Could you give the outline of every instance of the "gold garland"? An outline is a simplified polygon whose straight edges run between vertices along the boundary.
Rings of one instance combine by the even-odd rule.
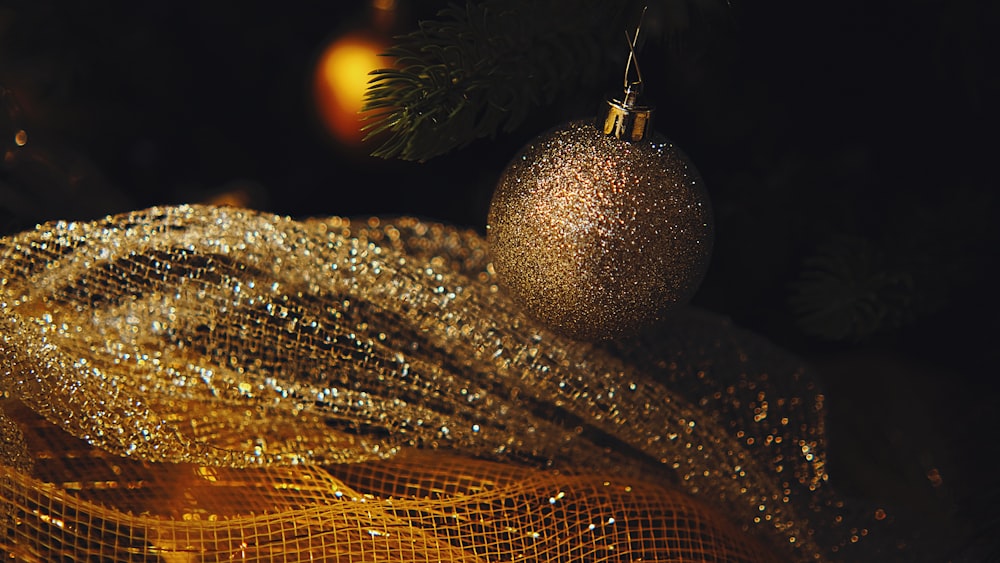
[[[220,560],[451,561],[538,560],[565,561],[770,561],[774,558],[856,560],[859,553],[901,558],[884,527],[892,519],[871,511],[856,519],[826,485],[822,395],[801,362],[712,314],[682,310],[647,341],[597,346],[566,340],[534,324],[494,285],[482,239],[473,233],[411,219],[352,221],[336,218],[299,221],[251,211],[217,207],[183,206],[151,209],[88,223],[53,223],[0,241],[0,390],[5,398],[0,405],[0,518],[4,518],[3,550],[23,560],[86,559],[184,561]]]

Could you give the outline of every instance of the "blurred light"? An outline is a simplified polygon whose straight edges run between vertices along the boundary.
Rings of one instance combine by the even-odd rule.
[[[372,71],[389,66],[386,58],[380,56],[388,46],[388,41],[374,32],[363,30],[348,33],[333,40],[322,53],[315,70],[313,85],[318,114],[325,128],[339,142],[349,146],[359,145],[365,135],[361,130],[364,124],[361,112]]]
[[[322,126],[339,147],[349,153],[365,153],[362,142],[367,134],[361,130],[367,124],[361,112],[373,71],[394,66],[392,59],[382,56],[392,44],[392,38],[399,33],[397,22],[405,18],[406,8],[404,3],[397,0],[368,0],[365,13],[357,23],[344,29],[323,47],[313,72],[312,86],[316,114]]]
[[[245,208],[250,207],[251,200],[250,196],[246,191],[240,190],[233,190],[211,195],[202,203],[215,206],[224,206],[240,208]]]

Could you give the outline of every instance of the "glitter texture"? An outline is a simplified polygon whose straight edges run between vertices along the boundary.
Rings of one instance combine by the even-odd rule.
[[[667,310],[690,299],[704,275],[712,249],[713,231],[709,200],[697,171],[681,151],[659,134],[633,144],[599,132],[590,121],[575,121],[539,137],[514,157],[500,179],[489,212],[487,234],[493,265],[500,281],[525,310],[542,322],[572,338],[595,340],[630,335],[660,320]]]
[[[237,209],[185,206],[152,209],[89,223],[54,223],[0,241],[0,431],[5,439],[0,457],[0,550],[25,559],[249,560],[432,561],[529,560],[572,561],[696,560],[727,561],[913,559],[896,551],[892,511],[855,513],[829,489],[825,467],[823,395],[801,363],[768,343],[708,313],[680,307],[645,340],[595,345],[564,338],[531,320],[498,288],[489,269],[485,242],[474,233],[412,220],[353,222],[336,218],[301,221]]]

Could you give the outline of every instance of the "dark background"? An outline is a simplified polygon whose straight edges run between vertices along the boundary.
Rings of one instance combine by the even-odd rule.
[[[765,335],[815,364],[829,390],[832,477],[847,493],[890,501],[936,524],[944,540],[971,546],[998,526],[998,490],[987,459],[995,455],[998,301],[993,270],[997,242],[995,107],[999,66],[991,59],[998,8],[991,2],[929,0],[832,2],[701,2],[716,9],[677,11],[700,3],[677,0],[663,12],[676,17],[653,28],[641,56],[650,99],[658,108],[657,128],[687,150],[707,182],[716,214],[717,240],[713,263],[695,302]],[[290,215],[414,215],[482,230],[492,189],[507,160],[530,138],[595,106],[608,86],[598,83],[537,111],[520,129],[421,164],[372,158],[338,148],[318,126],[307,86],[320,48],[339,33],[359,25],[365,5],[344,2],[142,3],[70,3],[36,0],[0,3],[0,85],[8,89],[6,117],[0,113],[0,147],[7,156],[0,170],[0,228],[5,235],[52,219],[85,219],[152,205],[202,201],[241,189],[255,208]],[[848,338],[823,338],[798,324],[788,300],[807,260],[830,239],[852,236],[896,269],[918,271],[913,318]],[[400,21],[403,32],[434,13],[442,4],[423,1]],[[29,144],[19,149],[9,141],[19,127],[29,132]]]

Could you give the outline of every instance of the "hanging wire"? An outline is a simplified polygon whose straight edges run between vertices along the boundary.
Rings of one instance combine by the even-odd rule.
[[[624,84],[625,96],[624,105],[629,108],[633,107],[638,97],[642,92],[643,80],[635,48],[640,34],[642,24],[647,8],[648,7],[644,7],[633,37],[631,39],[627,30],[625,32],[626,41],[629,48],[629,55],[626,66],[624,78]],[[629,76],[633,64],[634,64],[637,81],[630,81]]]

